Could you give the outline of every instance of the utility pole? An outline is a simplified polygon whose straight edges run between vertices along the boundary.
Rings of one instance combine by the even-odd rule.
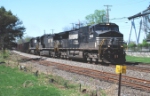
[[[54,29],[51,29],[53,35],[53,33]]]
[[[103,6],[107,7],[107,20],[109,24],[109,11],[112,10],[108,8],[113,6],[111,5],[105,5]]]

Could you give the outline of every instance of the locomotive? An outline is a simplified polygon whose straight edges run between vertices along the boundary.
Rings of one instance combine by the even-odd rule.
[[[44,34],[43,36],[32,38],[28,44],[29,44],[29,48],[28,49],[30,53],[35,54],[42,55],[46,55],[52,57],[62,58],[69,59],[80,59],[85,60],[89,62],[96,62],[94,63],[101,62],[121,63],[123,63],[126,61],[125,57],[125,53],[123,45],[123,34],[119,31],[119,27],[117,24],[113,23],[97,23],[99,24],[95,24],[88,26],[84,26],[77,29],[62,32],[54,34]]]

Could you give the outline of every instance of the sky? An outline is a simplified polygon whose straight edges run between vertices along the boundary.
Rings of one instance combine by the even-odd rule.
[[[4,6],[7,11],[10,10],[15,15],[22,21],[24,26],[26,29],[25,33],[25,37],[28,36],[35,37],[43,35],[45,32],[45,34],[54,33],[58,33],[64,31],[65,28],[69,28],[72,27],[72,23],[86,22],[85,21],[85,17],[90,14],[93,14],[95,10],[106,10],[106,7],[103,5],[111,5],[109,13],[110,22],[111,22],[115,23],[119,25],[120,31],[124,36],[124,40],[127,41],[129,40],[129,36],[131,25],[131,21],[123,17],[128,17],[136,14],[143,11],[144,10],[149,6],[150,2],[149,0],[0,0],[0,6]],[[138,32],[139,29],[139,22],[140,18],[134,20]],[[135,41],[135,34],[133,29],[131,37],[131,40]],[[140,42],[141,42],[145,35],[142,31],[140,38]],[[120,18],[124,18],[125,19],[120,19]]]

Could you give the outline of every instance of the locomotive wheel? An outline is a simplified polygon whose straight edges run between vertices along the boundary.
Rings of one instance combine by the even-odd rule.
[[[88,57],[87,59],[87,63],[92,63],[92,59]]]
[[[95,64],[98,64],[98,59],[96,59]]]

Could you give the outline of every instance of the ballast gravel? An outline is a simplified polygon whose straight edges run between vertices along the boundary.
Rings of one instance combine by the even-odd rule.
[[[107,96],[118,96],[118,84],[110,83],[96,79],[94,79],[90,77],[68,72],[56,69],[54,66],[50,66],[48,67],[41,65],[37,63],[33,63],[32,66],[41,72],[46,73],[46,74],[51,73],[51,74],[60,76],[68,80],[70,80],[77,83],[81,84],[83,86],[87,86],[87,89],[92,88],[90,89],[97,90],[105,90],[105,91],[107,94]],[[109,67],[110,66],[99,65],[89,64],[80,62],[72,61],[65,60],[61,59],[50,58],[41,56],[37,56],[29,54],[23,53],[16,51],[12,51],[20,55],[32,58],[38,58],[45,59],[47,61],[51,61],[65,64],[75,66],[87,68],[101,71],[108,72],[116,74],[115,72],[115,68]],[[130,87],[121,86],[121,96],[150,96],[150,92],[146,92],[141,90],[134,89]],[[127,73],[122,75],[124,75],[137,78],[148,80],[150,80],[150,73],[148,73],[136,71],[128,70],[127,68],[126,72]],[[28,64],[27,62],[26,64]]]

